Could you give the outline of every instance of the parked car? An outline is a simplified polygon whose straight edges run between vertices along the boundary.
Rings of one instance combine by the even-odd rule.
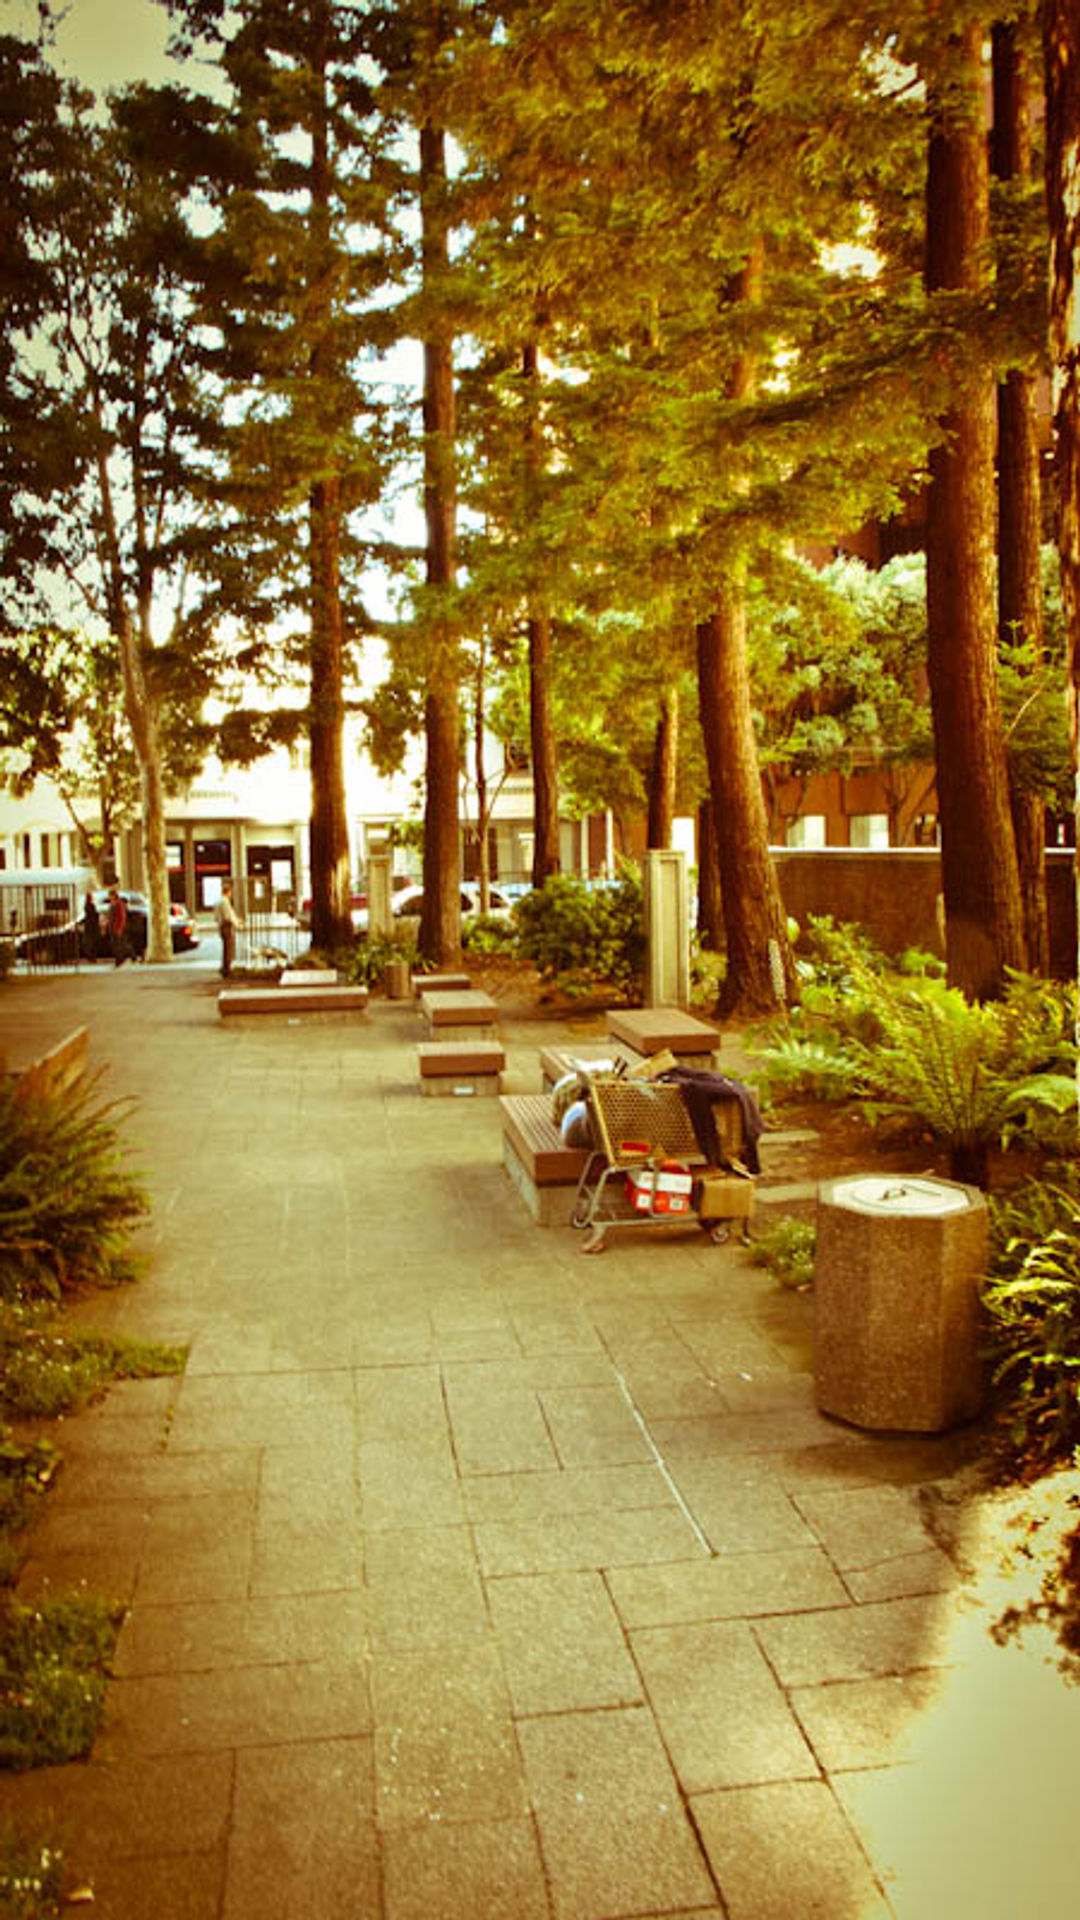
[[[133,954],[140,958],[146,951],[149,914],[149,902],[145,894],[133,890],[119,889],[128,911],[126,932]],[[194,921],[183,903],[170,902],[170,924],[172,951],[176,953],[192,950],[200,945]],[[107,943],[107,925],[110,889],[97,889],[93,895],[101,929],[99,951],[105,952]]]
[[[395,896],[392,905],[392,912],[395,919],[403,917],[419,917],[423,911],[424,890],[422,885],[414,885],[405,888]],[[492,918],[511,919],[513,911],[512,902],[498,887],[490,886],[488,897],[488,913]],[[466,882],[461,884],[460,901],[462,917],[477,915],[481,910],[479,883]]]

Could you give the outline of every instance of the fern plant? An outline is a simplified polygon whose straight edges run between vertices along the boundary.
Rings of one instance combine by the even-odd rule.
[[[811,984],[799,1019],[773,1024],[755,1038],[766,1086],[815,1092],[823,1099],[859,1099],[869,1120],[899,1119],[930,1132],[948,1150],[950,1173],[958,1179],[985,1186],[990,1148],[997,1144],[1051,1142],[1057,1152],[1075,1151],[1077,1139],[1075,1095],[1075,989],[1023,975],[1012,975],[1000,1002],[970,1004],[961,992],[932,975],[902,975],[855,944],[839,947],[831,935],[824,980]]]
[[[988,1326],[992,1378],[1008,1403],[1008,1435],[1012,1451],[1028,1464],[1045,1465],[1067,1458],[1080,1444],[1080,1176],[1074,1163],[1059,1183],[1033,1183],[1010,1201],[993,1203],[995,1253],[992,1271],[982,1291]]]
[[[12,1298],[24,1294],[57,1297],[62,1289],[84,1283],[112,1283],[135,1272],[128,1245],[131,1229],[148,1211],[148,1200],[139,1182],[122,1163],[117,1126],[122,1104],[95,1102],[95,1080],[85,1078],[74,1087],[57,1094],[29,1090],[15,1081],[0,1083],[0,1297]]]

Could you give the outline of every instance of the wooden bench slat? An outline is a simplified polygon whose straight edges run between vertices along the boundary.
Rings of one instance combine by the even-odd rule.
[[[217,998],[218,1012],[223,1017],[237,1015],[258,1014],[294,1016],[301,1012],[353,1012],[365,1010],[368,1000],[367,988],[356,987],[313,987],[291,986],[283,991],[276,986],[265,988],[227,988],[220,991]]]
[[[568,1184],[576,1184],[588,1156],[588,1149],[565,1146],[552,1118],[550,1097],[542,1094],[501,1095],[500,1104],[503,1131],[522,1165],[537,1186]]]
[[[430,1077],[474,1073],[499,1073],[505,1066],[505,1051],[501,1041],[478,1039],[465,1041],[432,1041],[419,1043],[417,1049],[421,1077]]]
[[[661,1007],[649,1009],[612,1010],[606,1015],[609,1034],[642,1054],[649,1055],[668,1049],[675,1055],[708,1054],[720,1045],[721,1033],[717,1027],[677,1008]]]

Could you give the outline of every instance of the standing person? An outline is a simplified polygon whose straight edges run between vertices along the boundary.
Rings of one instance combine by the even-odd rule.
[[[221,976],[227,979],[230,975],[234,958],[236,932],[239,922],[232,898],[233,882],[227,879],[223,884],[221,893],[215,909],[215,916],[221,939]]]
[[[97,959],[100,949],[100,921],[93,889],[88,889],[85,900],[83,916],[83,945],[85,957],[92,961]]]
[[[127,933],[127,906],[117,887],[113,885],[109,892],[109,905],[107,919],[107,932],[109,949],[113,957],[115,966],[120,967],[130,956],[130,948]]]

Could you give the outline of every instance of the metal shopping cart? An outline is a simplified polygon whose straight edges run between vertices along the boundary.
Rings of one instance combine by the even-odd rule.
[[[572,1217],[573,1226],[590,1231],[582,1251],[601,1252],[609,1227],[655,1227],[699,1223],[719,1245],[729,1239],[732,1219],[741,1219],[746,1241],[753,1204],[753,1180],[739,1162],[745,1147],[743,1108],[733,1095],[716,1099],[712,1108],[720,1162],[710,1166],[702,1152],[680,1087],[660,1082],[608,1075],[582,1076],[582,1087],[594,1144],[580,1176]]]

